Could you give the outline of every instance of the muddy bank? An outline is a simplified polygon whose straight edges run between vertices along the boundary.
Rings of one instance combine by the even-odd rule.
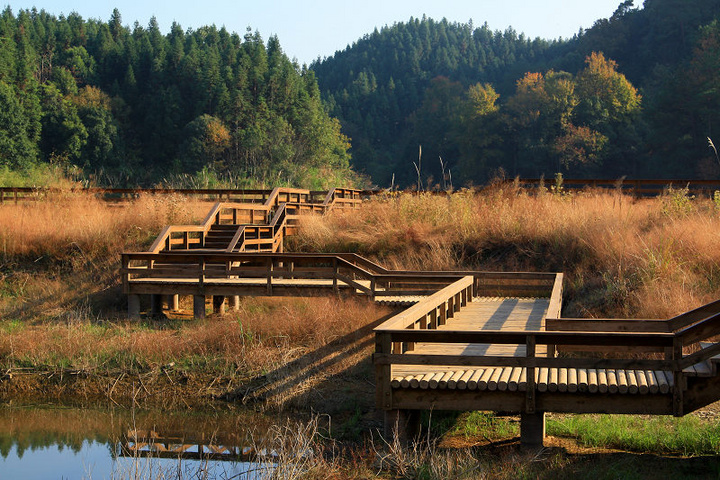
[[[64,403],[79,403],[105,401],[123,406],[141,405],[151,407],[172,407],[208,405],[219,402],[225,396],[237,389],[241,383],[239,380],[215,376],[210,374],[192,373],[162,368],[142,373],[118,372],[105,372],[101,373],[70,370],[40,370],[22,369],[6,371],[0,380],[0,399],[4,402],[26,403],[31,402]]]

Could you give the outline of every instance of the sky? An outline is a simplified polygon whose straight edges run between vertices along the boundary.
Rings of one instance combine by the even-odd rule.
[[[17,0],[4,3],[16,13],[21,9],[35,8],[57,15],[77,12],[84,18],[108,20],[114,7],[119,9],[124,25],[132,27],[136,21],[146,27],[151,17],[155,16],[162,31],[166,34],[174,21],[187,30],[207,25],[225,26],[227,30],[244,35],[248,27],[260,33],[264,39],[276,34],[287,56],[301,64],[332,55],[377,28],[407,21],[412,17],[420,18],[424,15],[437,20],[446,18],[450,21],[465,23],[471,19],[477,28],[486,22],[492,30],[504,30],[509,27],[532,38],[539,37],[547,39],[570,38],[582,28],[590,28],[597,19],[610,17],[623,0],[431,0],[369,0],[352,2],[333,0],[160,0],[153,1],[120,0],[108,4],[94,0]]]

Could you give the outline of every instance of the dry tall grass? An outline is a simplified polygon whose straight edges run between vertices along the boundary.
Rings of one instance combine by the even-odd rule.
[[[636,200],[616,192],[590,191],[567,195],[557,195],[505,186],[494,188],[480,194],[461,192],[446,197],[431,195],[404,195],[370,200],[358,211],[334,214],[324,218],[306,217],[298,237],[292,239],[294,249],[306,251],[353,251],[370,257],[390,268],[439,269],[465,268],[511,271],[560,271],[566,273],[566,316],[635,316],[663,318],[718,298],[720,291],[720,216],[715,204],[708,199],[690,199],[679,190],[657,198]]]
[[[4,263],[16,257],[28,256],[37,258],[44,256],[60,259],[68,252],[79,250],[88,255],[115,255],[126,249],[135,249],[147,246],[166,224],[189,223],[198,222],[207,213],[210,203],[192,201],[180,196],[142,196],[134,201],[114,204],[98,200],[93,195],[68,193],[17,205],[10,203],[0,204],[0,251]]]
[[[229,373],[247,376],[278,367],[312,352],[336,339],[353,333],[387,313],[387,309],[368,302],[354,299],[302,298],[298,299],[244,299],[240,311],[203,321],[178,321],[153,325],[124,322],[75,322],[33,325],[9,321],[4,322],[0,339],[0,369],[59,365],[78,370],[123,369],[134,371],[172,363],[188,368],[202,369],[208,367],[219,373]]]
[[[123,303],[118,290],[119,254],[125,250],[142,250],[149,246],[165,224],[173,223],[198,223],[209,209],[208,203],[191,201],[179,196],[158,197],[145,195],[134,201],[117,204],[106,203],[86,194],[65,194],[17,205],[10,203],[0,205],[0,318],[15,320],[34,321],[52,319],[67,321],[87,320],[101,316],[118,316],[113,311]]]

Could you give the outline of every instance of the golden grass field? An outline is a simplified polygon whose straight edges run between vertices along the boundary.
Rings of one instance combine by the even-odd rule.
[[[417,196],[403,195],[367,202],[360,211],[308,218],[298,237],[289,239],[295,248],[307,251],[353,251],[377,260],[388,267],[399,268],[446,270],[461,267],[481,270],[562,272],[566,274],[564,316],[574,316],[664,318],[717,298],[720,291],[720,208],[709,199],[692,199],[677,190],[660,197],[637,200],[611,191],[590,191],[561,195],[517,189],[510,184],[489,189],[481,194],[462,192],[447,197],[427,194]]]

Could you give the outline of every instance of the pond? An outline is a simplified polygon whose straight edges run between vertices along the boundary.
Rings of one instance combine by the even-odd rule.
[[[273,418],[245,410],[228,410],[205,412],[132,411],[121,409],[21,406],[0,406],[0,479],[169,479],[173,478],[256,479],[270,476],[277,462],[285,462],[284,458],[298,458],[312,454],[305,443],[300,452],[284,450],[288,443],[282,436],[293,436],[294,429],[287,419]]]

